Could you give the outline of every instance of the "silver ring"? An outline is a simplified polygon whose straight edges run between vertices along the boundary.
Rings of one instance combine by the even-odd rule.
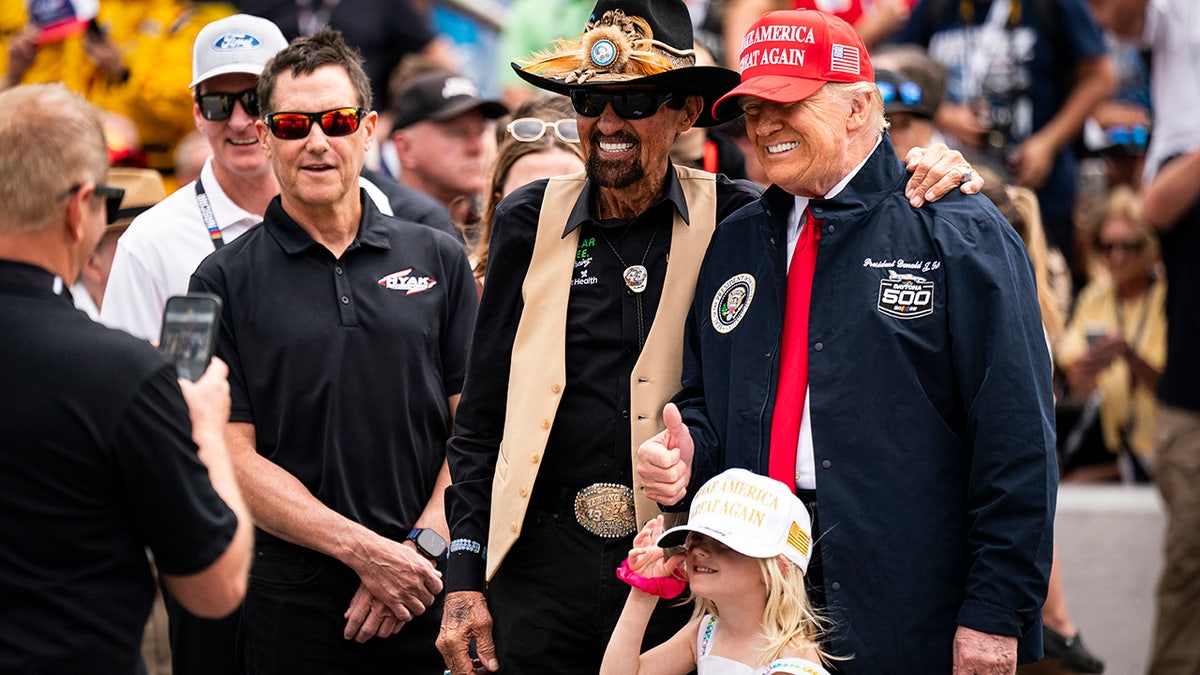
[[[971,169],[967,167],[958,167],[962,177],[960,184],[968,182],[972,179],[973,173]]]

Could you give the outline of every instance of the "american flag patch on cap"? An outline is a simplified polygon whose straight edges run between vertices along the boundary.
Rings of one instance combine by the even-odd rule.
[[[830,70],[837,72],[842,72],[854,74],[861,74],[860,59],[860,50],[856,47],[839,44],[832,44],[832,50]]]

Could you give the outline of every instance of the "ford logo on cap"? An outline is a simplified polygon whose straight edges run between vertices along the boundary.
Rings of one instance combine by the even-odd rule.
[[[217,38],[213,45],[214,50],[219,51],[225,51],[255,49],[261,47],[261,41],[254,36],[247,33],[225,33]]]

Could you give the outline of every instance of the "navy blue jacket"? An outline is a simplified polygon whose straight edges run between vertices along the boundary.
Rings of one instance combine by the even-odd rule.
[[[855,658],[839,666],[847,673],[950,673],[954,632],[959,624],[988,633],[1019,636],[1022,663],[1041,656],[1041,610],[1048,581],[1057,480],[1050,362],[1028,256],[1017,234],[985,197],[953,193],[920,209],[912,209],[902,194],[907,175],[886,136],[856,177],[833,199],[810,203],[821,229],[809,324],[810,401],[827,612],[836,622],[833,651]],[[776,187],[720,224],[703,263],[687,327],[680,406],[697,445],[692,488],[726,467],[741,467],[766,474],[786,287],[786,221],[795,198]]]

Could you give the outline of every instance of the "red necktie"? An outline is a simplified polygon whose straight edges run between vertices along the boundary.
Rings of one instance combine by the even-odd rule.
[[[808,380],[808,323],[813,279],[820,235],[820,221],[814,219],[806,207],[804,224],[792,256],[787,282],[785,312],[777,392],[772,417],[768,475],[795,490],[796,458],[799,432]]]

